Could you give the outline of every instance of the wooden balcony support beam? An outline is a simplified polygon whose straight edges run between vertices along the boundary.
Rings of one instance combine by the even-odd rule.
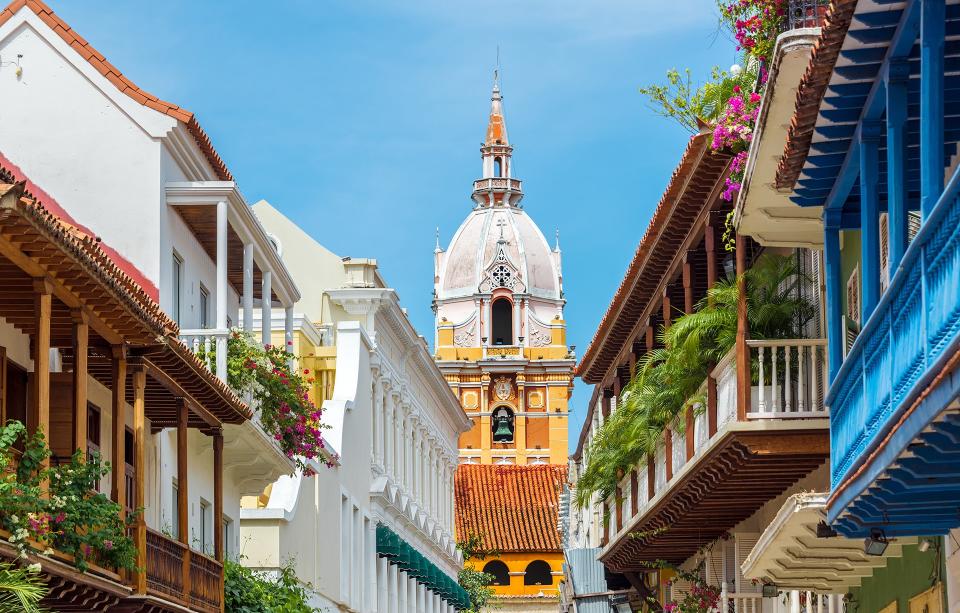
[[[140,511],[137,515],[135,527],[135,541],[137,549],[137,566],[140,571],[135,573],[134,586],[136,594],[145,594],[147,589],[147,579],[145,570],[147,566],[146,535],[146,524],[143,511],[145,504],[145,462],[146,458],[145,447],[146,442],[145,415],[146,368],[141,364],[133,364],[131,368],[133,392],[134,467],[134,501],[133,508]]]
[[[71,311],[73,321],[73,329],[72,340],[74,357],[73,374],[73,450],[81,452],[82,457],[86,459],[88,434],[87,430],[88,412],[88,390],[87,386],[89,346],[89,327],[88,316],[83,310],[75,309]]]
[[[751,373],[749,349],[746,343],[749,333],[747,306],[746,269],[746,259],[747,241],[746,237],[738,233],[736,237],[736,266],[738,297],[737,310],[736,356],[737,374],[737,421],[745,421],[751,402]]]
[[[177,511],[178,519],[178,539],[185,547],[184,557],[182,561],[182,576],[183,594],[190,595],[190,569],[189,518],[189,479],[188,456],[188,431],[189,409],[184,398],[178,398],[177,417],[177,451],[178,505]]]
[[[127,361],[126,348],[122,345],[112,347],[111,371],[112,375],[112,453],[111,476],[111,498],[119,505],[121,518],[126,516],[126,499],[124,466],[125,468],[125,391],[127,371]]]
[[[34,370],[31,389],[31,401],[27,422],[27,428],[30,433],[40,433],[49,445],[50,401],[50,342],[52,311],[52,287],[45,278],[34,279],[34,309],[35,331],[32,348],[32,357]],[[42,468],[49,466],[49,458],[42,461]]]

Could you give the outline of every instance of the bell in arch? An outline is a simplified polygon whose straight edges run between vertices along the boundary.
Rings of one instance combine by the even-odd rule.
[[[514,435],[514,421],[512,412],[508,409],[502,408],[495,411],[493,418],[493,434],[492,438],[494,443],[508,443],[513,441]]]

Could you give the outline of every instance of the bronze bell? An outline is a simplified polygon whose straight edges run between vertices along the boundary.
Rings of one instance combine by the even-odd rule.
[[[496,428],[493,434],[493,442],[510,442],[513,438],[513,430],[509,423],[509,418],[500,418],[497,423]]]

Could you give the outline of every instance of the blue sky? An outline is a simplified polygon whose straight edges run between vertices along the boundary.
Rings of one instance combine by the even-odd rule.
[[[714,0],[578,0],[485,0],[295,0],[272,2],[51,0],[50,4],[67,22],[143,89],[195,112],[251,203],[265,197],[337,254],[377,258],[386,280],[396,288],[417,329],[432,342],[432,254],[436,226],[445,245],[470,209],[471,182],[480,174],[479,146],[484,134],[496,48],[499,44],[506,120],[514,151],[514,175],[524,180],[525,208],[552,242],[555,227],[561,230],[570,342],[582,356],[616,288],[688,137],[682,129],[650,112],[636,88],[662,79],[667,69],[688,67],[704,78],[713,64],[727,67],[737,59],[731,41],[718,31]],[[591,389],[578,382],[572,405],[570,441],[575,446]]]

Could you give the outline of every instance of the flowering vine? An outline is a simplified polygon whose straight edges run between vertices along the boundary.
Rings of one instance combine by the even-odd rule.
[[[322,422],[322,410],[309,399],[309,386],[314,382],[309,369],[298,370],[296,356],[286,348],[273,345],[262,346],[248,334],[240,330],[232,330],[228,339],[228,384],[240,393],[251,393],[259,409],[260,421],[265,431],[272,436],[282,450],[307,477],[315,475],[310,461],[318,461],[332,467],[336,457],[325,448],[322,431],[330,426]]]
[[[43,466],[52,453],[40,433],[27,437],[23,423],[11,421],[0,429],[0,526],[10,534],[7,540],[17,548],[21,557],[34,552],[51,556],[55,551],[72,555],[79,570],[86,571],[91,562],[115,569],[136,570],[136,547],[128,532],[135,523],[140,510],[128,513],[125,519],[120,518],[120,506],[95,490],[101,478],[110,472],[109,463],[102,462],[98,452],[85,459],[79,451],[67,462],[51,467]],[[23,451],[19,454],[13,450],[21,438]],[[45,495],[42,487],[45,482],[48,488]]]
[[[729,167],[722,198],[730,202],[741,188],[750,145],[752,141],[761,98],[760,94],[753,92],[745,95],[739,86],[734,89],[734,94],[727,102],[726,108],[714,128],[711,145],[714,150],[726,150],[734,154]]]

